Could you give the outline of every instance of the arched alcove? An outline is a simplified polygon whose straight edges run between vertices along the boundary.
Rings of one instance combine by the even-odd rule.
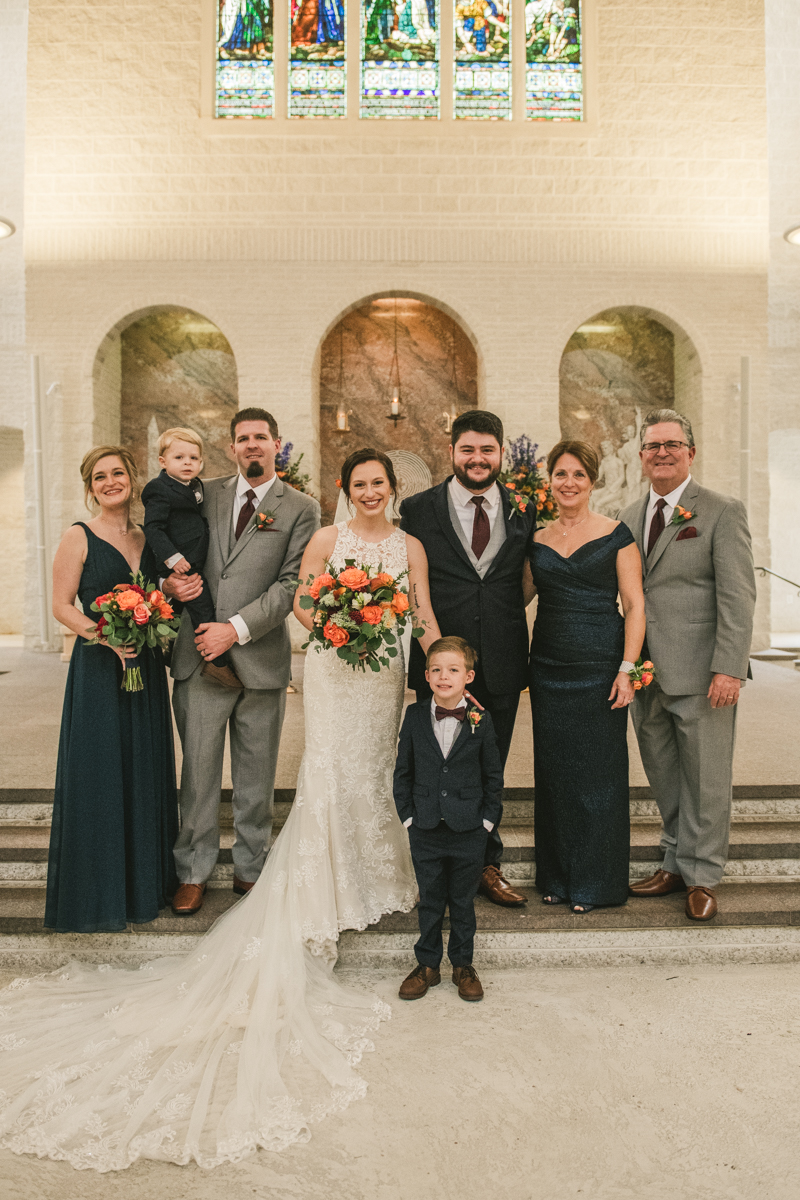
[[[478,407],[478,356],[472,340],[456,319],[441,308],[418,298],[400,294],[373,297],[349,309],[329,330],[320,348],[319,375],[321,474],[321,499],[324,523],[333,521],[338,495],[335,481],[345,457],[360,446],[370,445],[386,451],[402,451],[422,459],[435,484],[449,473],[447,414]],[[392,368],[395,345],[395,322],[401,393],[400,418],[396,423],[389,419],[393,377]],[[337,412],[347,412],[349,431],[337,430]]]
[[[699,356],[689,336],[665,315],[643,308],[628,306],[603,310],[582,323],[571,336],[563,352],[560,367],[559,417],[562,436],[588,441],[601,454],[601,473],[594,495],[593,507],[611,516],[643,493],[646,487],[642,479],[639,455],[639,432],[644,415],[652,408],[673,407],[691,419],[696,440],[701,441],[701,377]]]
[[[185,307],[161,305],[132,313],[117,323],[104,339],[95,357],[93,376],[95,441],[119,441],[133,449],[143,481],[158,473],[157,438],[169,426],[182,425],[193,428],[202,436],[205,445],[204,476],[213,477],[230,473],[229,447],[229,421],[238,408],[237,372],[233,351],[219,327],[202,315]]]

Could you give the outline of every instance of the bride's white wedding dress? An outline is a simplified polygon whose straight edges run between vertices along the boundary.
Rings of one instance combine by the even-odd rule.
[[[333,976],[337,938],[343,929],[363,929],[386,912],[412,909],[417,895],[407,839],[392,802],[392,776],[404,687],[402,655],[378,673],[354,671],[330,650],[307,654],[304,683],[306,745],[291,813],[252,892],[220,919],[189,956],[159,959],[135,971],[72,964],[42,977],[16,980],[0,996],[0,1145],[15,1151],[69,1161],[73,1166],[103,1171],[123,1169],[140,1157],[211,1167],[242,1158],[260,1146],[276,1151],[310,1136],[308,1126],[364,1094],[366,1085],[353,1068],[372,1045],[367,1036],[391,1010],[377,998],[343,988]],[[405,535],[397,530],[377,546],[363,542],[341,523],[332,561],[341,570],[347,557],[397,574],[407,567]]]

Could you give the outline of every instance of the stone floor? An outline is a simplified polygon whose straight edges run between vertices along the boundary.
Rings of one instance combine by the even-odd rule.
[[[2,754],[0,760],[0,788],[53,787],[62,701],[68,666],[55,654],[33,654],[0,638],[0,729],[2,733]],[[753,662],[754,679],[742,692],[734,773],[736,784],[796,783],[800,777],[800,673],[789,666],[765,662]],[[276,783],[279,788],[294,788],[303,747],[303,711],[302,680],[304,655],[293,656],[293,677],[299,692],[288,696]],[[524,787],[532,785],[532,745],[528,696],[523,694],[505,778],[506,787]],[[632,730],[630,734],[631,757],[630,780],[632,787],[647,784]],[[223,786],[230,787],[230,772],[227,756]],[[176,750],[180,764],[180,746],[176,735]]]
[[[447,978],[422,1001],[406,1005],[396,999],[397,974],[348,972],[348,982],[377,991],[393,1007],[393,1020],[376,1034],[376,1049],[359,1068],[370,1085],[366,1098],[314,1128],[311,1142],[279,1154],[262,1152],[240,1163],[211,1171],[144,1162],[113,1178],[0,1151],[0,1192],[6,1200],[165,1200],[246,1200],[406,1200],[410,1197],[489,1197],[502,1200],[795,1200],[800,1193],[800,1158],[797,1152],[800,964],[763,966],[491,971],[482,974],[487,998],[479,1005],[464,1005]]]

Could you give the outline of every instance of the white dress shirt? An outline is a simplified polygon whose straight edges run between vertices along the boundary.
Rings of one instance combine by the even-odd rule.
[[[277,475],[273,475],[267,482],[255,487],[243,476],[239,473],[234,501],[232,524],[235,533],[239,515],[246,502],[246,492],[251,489],[256,495],[255,507],[258,508],[276,480]],[[229,618],[237,634],[238,644],[243,645],[247,644],[251,639],[246,622],[238,613]]]
[[[449,493],[462,528],[468,543],[471,547],[475,515],[479,507],[471,503],[476,494],[463,486],[454,475],[449,485]],[[483,494],[484,503],[483,510],[488,516],[491,537],[497,516],[501,508],[501,500],[499,488],[496,482]]]
[[[656,493],[651,484],[645,519],[643,542],[646,554],[649,541],[651,523],[655,514],[657,501],[662,498],[665,502],[663,512],[665,527],[670,524],[675,508],[679,501],[681,496],[691,480],[691,474],[680,485],[671,492],[663,497]]]
[[[438,720],[436,716],[437,701],[434,696],[431,702],[431,717],[433,731],[445,759],[448,757],[463,722],[454,717],[450,717]],[[483,823],[487,831],[491,832],[493,824],[485,819]],[[403,824],[406,829],[412,824],[413,818],[408,818]],[[459,709],[466,709],[467,705],[463,703],[456,706],[455,712]]]

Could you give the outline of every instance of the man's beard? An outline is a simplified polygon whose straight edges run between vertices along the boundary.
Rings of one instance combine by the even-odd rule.
[[[483,491],[489,488],[497,479],[503,466],[492,469],[482,482],[477,482],[470,478],[463,468],[453,463],[453,471],[458,481],[467,489],[473,491]]]
[[[260,477],[264,472],[264,465],[261,460],[253,459],[248,462],[245,473],[246,478],[251,479]]]

